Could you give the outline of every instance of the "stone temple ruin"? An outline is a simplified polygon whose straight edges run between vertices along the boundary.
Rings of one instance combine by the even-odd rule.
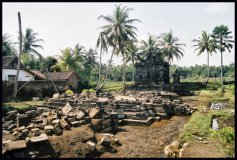
[[[164,84],[169,84],[169,65],[168,63],[163,61],[161,58],[156,58],[155,57],[145,60],[141,60],[141,62],[135,64],[136,70],[135,76],[135,80],[136,84],[141,85],[146,85],[151,84],[149,85]]]
[[[34,151],[26,152],[25,149],[32,149],[28,146],[36,145],[45,142],[49,142],[48,136],[55,136],[63,135],[64,130],[68,130],[86,125],[94,131],[94,133],[100,132],[101,133],[107,133],[100,141],[94,142],[86,142],[86,144],[94,147],[94,150],[98,150],[95,147],[99,144],[106,148],[106,144],[113,140],[117,142],[119,141],[113,134],[119,131],[119,126],[128,124],[133,125],[149,125],[153,122],[168,118],[174,115],[191,115],[196,109],[189,104],[183,103],[181,98],[176,94],[171,92],[152,90],[144,91],[128,90],[123,95],[107,93],[100,93],[98,97],[93,93],[87,92],[80,94],[68,95],[64,93],[60,95],[56,94],[51,98],[46,98],[46,102],[39,106],[36,106],[24,113],[18,113],[17,110],[8,112],[2,119],[3,123],[2,127],[3,129],[3,134],[6,134],[12,138],[3,141],[3,153],[5,156],[16,157],[37,157],[37,154],[30,154]]]

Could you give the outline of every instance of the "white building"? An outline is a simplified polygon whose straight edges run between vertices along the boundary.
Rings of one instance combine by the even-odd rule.
[[[18,57],[16,56],[6,56],[2,57],[2,81],[14,81],[17,73],[17,69]],[[19,74],[18,81],[29,81],[30,79],[34,80],[34,74],[31,72],[23,68],[23,66],[21,63]]]

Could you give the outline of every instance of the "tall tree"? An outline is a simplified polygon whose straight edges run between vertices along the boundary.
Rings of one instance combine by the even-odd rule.
[[[234,40],[231,40],[232,38],[233,37],[229,35],[232,33],[229,29],[228,26],[222,25],[218,26],[216,26],[213,30],[213,32],[211,36],[214,38],[216,44],[216,48],[220,51],[221,55],[221,79],[222,89],[223,87],[223,58],[222,54],[227,50],[230,52],[233,47],[232,43],[234,43]]]
[[[21,62],[22,46],[22,32],[21,17],[20,12],[18,12],[18,16],[19,30],[19,43],[20,41],[19,46],[19,53],[18,60],[17,69],[17,73],[15,78],[14,85],[13,97],[16,98],[17,94],[18,85],[18,81],[20,66]]]
[[[136,43],[131,41],[132,42],[128,43],[126,55],[126,62],[132,61],[130,62],[132,62],[133,70],[132,82],[134,85],[135,71],[135,62],[139,61],[138,60],[138,49],[134,43]]]
[[[153,57],[162,57],[160,50],[158,47],[158,43],[157,39],[155,35],[149,35],[147,41],[143,40],[141,40],[139,49],[141,52],[141,57],[143,60],[150,59]]]
[[[2,56],[10,56],[16,54],[16,51],[12,44],[11,40],[9,38],[11,37],[6,33],[2,35]]]
[[[31,54],[29,53],[36,54],[41,60],[42,56],[36,49],[41,48],[39,49],[43,49],[42,45],[37,44],[40,42],[44,42],[44,40],[43,39],[39,39],[37,38],[38,34],[37,32],[32,32],[34,31],[30,28],[27,28],[26,31],[26,33],[23,40],[23,53],[27,53]]]
[[[208,35],[206,31],[203,31],[202,34],[202,36],[197,39],[195,39],[191,42],[195,42],[198,43],[192,46],[198,47],[194,50],[195,51],[193,52],[198,51],[197,55],[200,55],[206,51],[207,55],[207,61],[208,69],[208,73],[206,83],[208,83],[209,78],[210,74],[209,59],[209,54],[210,56],[212,52],[215,52],[215,45],[214,40],[210,38],[209,33]]]
[[[65,48],[67,49],[61,50],[61,54],[63,54],[59,56],[59,60],[57,64],[52,66],[51,69],[53,70],[57,70],[59,68],[63,71],[73,71],[77,73],[80,72],[83,66],[82,65],[82,60],[80,56],[79,58],[79,56],[72,53],[70,48]]]
[[[84,61],[84,67],[86,72],[85,72],[89,80],[91,71],[92,70],[94,67],[95,69],[98,64],[96,60],[97,56],[96,56],[97,54],[95,50],[91,49],[89,49],[86,53],[86,55]]]
[[[184,49],[180,46],[187,46],[183,43],[179,43],[179,39],[178,38],[173,36],[173,32],[171,30],[170,32],[161,34],[160,38],[159,36],[158,44],[160,47],[162,53],[170,64],[170,62],[174,60],[173,59],[175,56],[178,60],[179,59],[183,56]]]
[[[108,24],[104,26],[101,27],[108,38],[107,39],[109,45],[112,46],[113,50],[111,57],[111,61],[113,56],[113,55],[115,52],[115,50],[117,50],[116,53],[118,54],[120,53],[124,58],[124,54],[122,48],[124,47],[121,45],[125,44],[124,41],[127,41],[132,39],[136,39],[136,35],[135,30],[137,30],[137,27],[130,25],[135,22],[140,22],[140,20],[136,19],[130,19],[129,16],[129,12],[133,9],[125,7],[121,7],[121,5],[118,6],[115,6],[115,11],[114,9],[113,15],[105,16],[101,15],[98,19],[102,19],[101,18],[107,22]],[[125,60],[123,57],[123,82],[125,88]],[[103,84],[98,88],[102,88],[104,84]],[[109,67],[110,69],[110,64]]]
[[[100,48],[100,55],[99,68],[98,73],[99,71],[98,76],[99,74],[96,88],[98,88],[98,86],[101,80],[101,72],[102,58],[102,54],[103,52],[107,52],[108,51],[107,38],[104,32],[100,32],[98,39],[97,38],[96,48]]]

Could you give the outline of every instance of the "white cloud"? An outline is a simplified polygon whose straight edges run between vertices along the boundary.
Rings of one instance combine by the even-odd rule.
[[[212,3],[214,4],[210,4],[202,11],[205,13],[219,13],[223,14],[227,13],[228,9],[229,9],[229,5],[226,3]]]

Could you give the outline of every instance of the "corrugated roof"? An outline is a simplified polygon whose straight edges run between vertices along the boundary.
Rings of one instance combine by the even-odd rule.
[[[43,79],[45,79],[45,75],[39,71],[37,70],[30,70],[30,71],[39,77]]]

